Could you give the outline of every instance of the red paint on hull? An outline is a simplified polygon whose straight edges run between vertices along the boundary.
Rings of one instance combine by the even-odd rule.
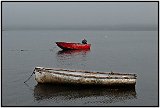
[[[71,49],[75,50],[84,49],[90,49],[91,44],[84,44],[78,43],[64,42],[56,42],[57,46],[58,46],[62,49],[66,50],[69,49],[67,50]]]

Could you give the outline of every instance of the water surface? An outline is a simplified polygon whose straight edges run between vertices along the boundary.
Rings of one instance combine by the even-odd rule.
[[[158,105],[158,36],[157,31],[116,31],[94,30],[96,31],[88,30],[47,30],[43,31],[35,30],[26,30],[19,31],[14,30],[12,31],[2,31],[2,100],[2,105],[5,106],[154,106]],[[27,83],[27,85],[23,83],[31,74],[36,66],[50,67],[54,67],[72,69],[77,69],[95,71],[108,71],[130,73],[136,73],[138,77],[136,85],[134,89],[126,88],[128,89],[108,89],[104,87],[102,88],[92,87],[94,88],[85,88],[65,87],[61,85],[55,85],[51,86],[41,85],[37,84],[33,76]],[[61,41],[80,42],[84,37],[92,44],[91,49],[87,51],[75,51],[65,52],[56,46],[55,41]]]

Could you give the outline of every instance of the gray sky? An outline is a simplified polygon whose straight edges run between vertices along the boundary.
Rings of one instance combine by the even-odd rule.
[[[77,28],[75,27],[83,28],[92,27],[103,28],[108,27],[112,28],[121,27],[157,27],[158,23],[158,3],[156,2],[3,2],[2,7],[2,19],[3,29],[24,28],[42,28],[40,29],[47,28]]]

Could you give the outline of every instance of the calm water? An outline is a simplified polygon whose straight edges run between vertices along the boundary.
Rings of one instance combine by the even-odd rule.
[[[3,31],[2,40],[2,105],[5,106],[154,106],[158,105],[158,42],[157,31],[98,31],[66,30],[40,31]],[[135,89],[112,89],[95,87],[91,88],[73,87],[67,87],[59,85],[40,85],[35,81],[33,76],[26,84],[23,83],[31,74],[36,66],[51,67],[56,67],[74,69],[78,69],[100,71],[115,71],[129,73],[135,73],[138,75],[137,82]],[[63,41],[80,42],[85,37],[91,45],[92,43],[91,50],[87,51],[79,51],[65,52],[56,46],[55,41]]]

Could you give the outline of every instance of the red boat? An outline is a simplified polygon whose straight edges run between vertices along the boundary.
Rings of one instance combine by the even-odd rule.
[[[59,46],[61,49],[66,50],[70,50],[71,49],[75,50],[86,49],[90,49],[91,44],[83,44],[79,43],[65,42],[56,42],[57,46]]]

